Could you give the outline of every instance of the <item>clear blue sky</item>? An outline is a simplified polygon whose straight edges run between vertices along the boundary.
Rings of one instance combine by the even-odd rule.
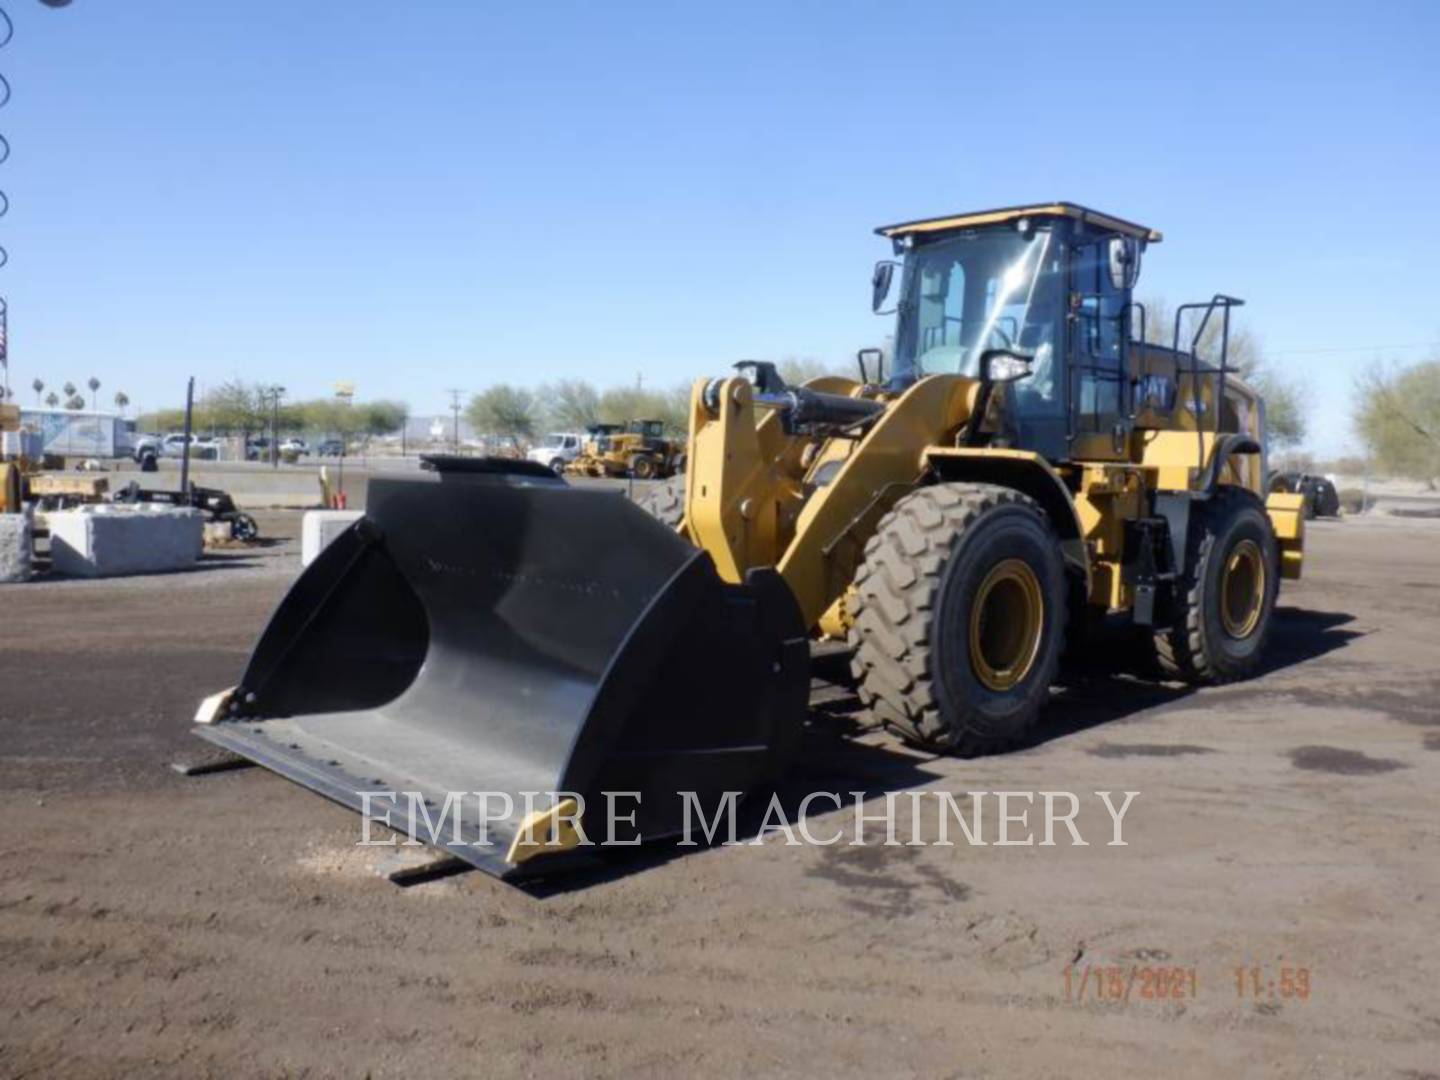
[[[868,310],[868,269],[886,251],[874,225],[928,214],[1064,197],[1160,227],[1167,239],[1148,254],[1141,292],[1180,301],[1223,290],[1248,299],[1247,319],[1277,363],[1303,373],[1315,406],[1311,445],[1331,453],[1351,443],[1346,401],[1353,376],[1378,357],[1418,360],[1440,335],[1435,279],[1440,179],[1440,3],[1164,3],[566,3],[80,0],[54,11],[33,0],[3,0],[17,27],[0,63],[14,90],[0,123],[14,150],[0,177],[13,205],[0,230],[10,257],[0,288],[11,300],[12,386],[96,377],[146,407],[179,401],[187,373],[210,385],[231,376],[280,381],[297,397],[329,393],[335,380],[354,380],[361,397],[400,396],[419,414],[444,409],[446,388],[582,376],[598,383],[674,384],[746,357],[811,356],[838,361],[887,332]]]

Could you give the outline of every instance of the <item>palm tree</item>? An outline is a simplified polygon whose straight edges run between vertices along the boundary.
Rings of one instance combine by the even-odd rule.
[[[43,380],[37,377],[32,383],[32,387],[37,396],[37,405],[41,400],[41,396],[45,388],[45,384]]]
[[[82,396],[76,394],[65,403],[65,409],[72,411],[80,411],[84,409],[85,402]]]
[[[62,388],[62,390],[64,397],[67,401],[75,396],[77,389],[72,382],[67,381]]]
[[[101,385],[100,379],[93,376],[89,379],[87,384],[92,393],[92,397],[91,401],[92,411],[98,411],[96,405],[96,395]]]
[[[60,399],[53,389],[44,399],[45,402],[49,407],[53,409],[58,406]]]
[[[125,409],[131,401],[123,391],[117,391],[114,397],[114,404],[123,417]]]

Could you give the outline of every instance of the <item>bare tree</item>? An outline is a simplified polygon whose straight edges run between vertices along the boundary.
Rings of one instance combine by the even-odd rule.
[[[533,436],[536,430],[539,408],[534,396],[529,390],[498,383],[472,398],[466,409],[466,417],[477,433],[492,434],[524,439]]]
[[[778,372],[788,385],[801,385],[815,378],[827,375],[842,374],[853,378],[857,371],[852,367],[842,370],[824,361],[811,357],[786,356],[777,363]]]
[[[547,425],[561,431],[581,431],[598,420],[600,396],[594,386],[582,380],[568,379],[541,386],[539,395]]]
[[[1421,362],[1399,371],[1387,371],[1377,365],[1357,381],[1353,423],[1381,467],[1402,475],[1425,480],[1433,487],[1440,481],[1440,359]]]

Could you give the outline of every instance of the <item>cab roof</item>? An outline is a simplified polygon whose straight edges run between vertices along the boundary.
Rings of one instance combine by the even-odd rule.
[[[1056,202],[1047,204],[1037,204],[949,215],[882,226],[875,230],[878,234],[892,239],[908,235],[939,232],[1009,222],[1025,217],[1067,217],[1089,223],[1152,243],[1162,241],[1162,235],[1159,231],[1069,202]]]

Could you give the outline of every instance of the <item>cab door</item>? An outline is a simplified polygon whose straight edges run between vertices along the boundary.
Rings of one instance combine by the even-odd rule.
[[[1112,460],[1128,457],[1128,437],[1131,427],[1127,319],[1130,290],[1114,286],[1109,268],[1109,236],[1084,238],[1072,245],[1068,329],[1072,408],[1071,412],[1070,457],[1077,459]]]

